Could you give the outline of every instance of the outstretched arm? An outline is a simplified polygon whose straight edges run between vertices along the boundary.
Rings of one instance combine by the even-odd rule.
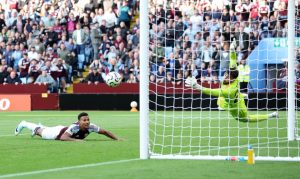
[[[203,86],[202,91],[202,93],[209,95],[216,96],[222,96],[226,98],[232,99],[236,97],[236,92],[237,94],[238,89],[233,87],[230,87],[226,89],[220,89],[222,88],[216,89],[204,88]]]
[[[230,63],[229,68],[236,68],[237,66],[237,55],[235,50],[236,48],[236,43],[235,39],[234,39],[230,46]]]
[[[100,129],[98,133],[106,136],[110,138],[115,140],[119,140],[114,134],[109,131],[104,129]]]
[[[210,95],[218,97],[218,96],[222,96],[226,98],[234,98],[236,95],[238,89],[235,87],[231,87],[224,89],[219,88],[217,89],[206,88],[198,84],[196,78],[194,77],[190,77],[185,80],[185,86],[190,87],[196,90],[200,91],[204,94]]]
[[[221,92],[221,89],[214,89],[206,88],[198,84],[196,78],[194,77],[190,77],[185,80],[185,85],[186,87],[190,87],[198,91],[202,91],[202,93],[214,96],[219,96]]]

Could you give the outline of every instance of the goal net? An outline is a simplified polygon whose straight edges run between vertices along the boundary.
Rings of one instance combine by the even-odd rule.
[[[247,149],[250,144],[253,148],[257,160],[300,160],[300,144],[297,139],[299,132],[299,119],[296,105],[298,101],[298,86],[300,74],[300,67],[299,32],[300,20],[298,16],[298,6],[296,2],[296,19],[294,19],[293,29],[294,33],[292,51],[288,47],[289,43],[288,36],[288,1],[240,0],[236,1],[206,0],[189,1],[177,0],[149,0],[149,49],[149,64],[146,71],[150,81],[146,87],[149,91],[149,106],[141,101],[148,111],[148,131],[144,139],[148,141],[147,154],[151,158],[206,159],[217,159],[224,160],[228,157],[238,157],[247,156]],[[258,122],[248,122],[235,117],[229,112],[232,108],[223,104],[222,98],[185,87],[184,80],[193,75],[202,86],[213,89],[220,88],[230,64],[230,55],[233,50],[236,55],[239,74],[238,93],[242,93],[249,115],[265,116]],[[288,83],[288,74],[292,74],[293,86]],[[232,51],[231,47],[234,40],[236,45]],[[288,94],[289,88],[296,89]],[[141,13],[141,27],[143,21]],[[141,51],[141,56],[146,52]],[[295,57],[291,61],[289,57]]]

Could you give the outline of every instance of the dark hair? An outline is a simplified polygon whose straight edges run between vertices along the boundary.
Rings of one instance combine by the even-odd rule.
[[[88,114],[84,112],[80,113],[78,116],[78,120],[80,120],[80,118],[84,116],[88,116]]]
[[[231,78],[235,79],[238,78],[239,74],[239,71],[235,68],[230,68],[227,72],[230,77]]]

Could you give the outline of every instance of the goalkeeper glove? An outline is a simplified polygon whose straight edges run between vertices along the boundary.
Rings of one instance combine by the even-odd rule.
[[[230,50],[231,52],[235,52],[236,46],[236,40],[234,39],[232,43],[230,45]]]
[[[194,77],[188,77],[185,81],[185,85],[186,87],[190,87],[197,90],[201,90],[204,88],[202,86],[198,84],[196,78]]]

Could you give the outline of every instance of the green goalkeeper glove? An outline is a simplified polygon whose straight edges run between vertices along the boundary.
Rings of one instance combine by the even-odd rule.
[[[185,85],[186,87],[190,87],[197,90],[201,90],[204,88],[202,86],[197,83],[197,79],[194,77],[188,77],[185,81]]]

